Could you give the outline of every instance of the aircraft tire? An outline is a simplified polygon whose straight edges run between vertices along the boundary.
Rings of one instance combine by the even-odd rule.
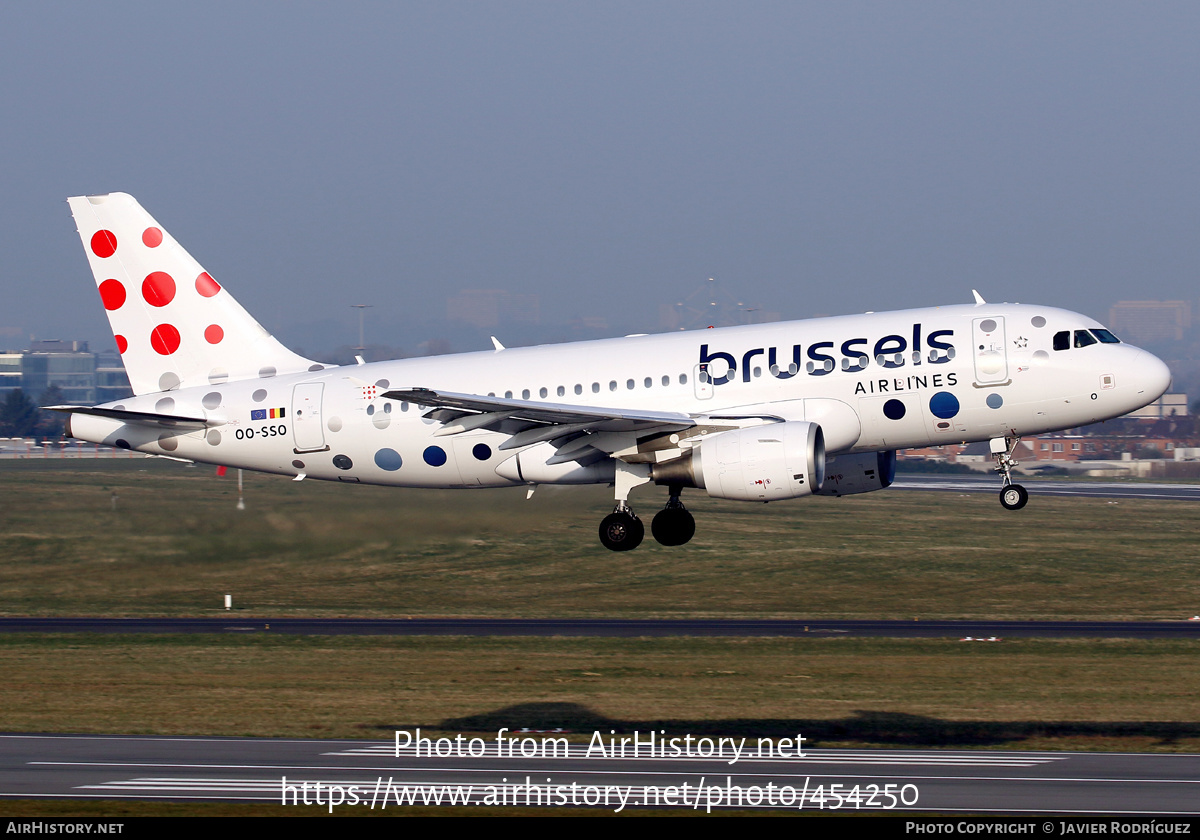
[[[1009,510],[1019,510],[1027,504],[1029,496],[1028,492],[1023,486],[1015,484],[1010,484],[1002,489],[1000,493],[1000,501],[1003,507]]]
[[[636,516],[629,512],[623,511],[616,511],[603,519],[599,528],[599,537],[602,544],[607,548],[613,551],[625,551],[634,549],[641,543],[644,537],[644,525]]]
[[[651,530],[654,537],[660,544],[667,546],[683,545],[691,540],[695,532],[695,520],[691,513],[682,507],[661,509],[652,520]]]

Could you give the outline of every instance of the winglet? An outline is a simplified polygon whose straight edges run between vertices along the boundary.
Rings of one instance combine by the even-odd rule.
[[[986,302],[977,290],[972,289],[972,293],[974,297],[974,301],[976,306],[986,304]]]
[[[496,352],[506,349],[504,345],[494,336],[490,337]]]

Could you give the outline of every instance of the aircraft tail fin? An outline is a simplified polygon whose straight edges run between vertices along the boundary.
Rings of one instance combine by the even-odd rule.
[[[270,335],[192,256],[127,193],[71,197],[68,201],[134,393],[141,394],[312,370],[323,367],[292,352]]]

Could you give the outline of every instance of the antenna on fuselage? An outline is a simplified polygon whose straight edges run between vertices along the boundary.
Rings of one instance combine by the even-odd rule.
[[[986,304],[986,302],[977,290],[972,289],[972,293],[974,298],[974,302],[976,306]]]

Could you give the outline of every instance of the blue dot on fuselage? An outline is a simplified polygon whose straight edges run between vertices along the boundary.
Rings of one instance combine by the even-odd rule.
[[[890,399],[884,404],[883,409],[884,414],[888,419],[895,420],[902,419],[906,413],[905,405],[902,401],[895,399]]]
[[[932,414],[941,419],[949,419],[955,417],[959,411],[960,405],[958,400],[952,393],[943,391],[935,393],[930,399],[929,407]]]
[[[491,456],[493,450],[486,444],[480,443],[473,446],[472,453],[477,460],[484,461],[488,460]]]
[[[423,451],[423,459],[429,465],[435,467],[439,467],[445,464],[447,460],[447,456],[445,452],[441,447],[435,446],[430,446]]]
[[[986,403],[991,409],[999,409],[1003,404],[1003,399],[1001,395],[993,393],[987,396]]]
[[[395,450],[388,448],[377,450],[374,457],[375,464],[380,468],[389,471],[395,471],[400,469],[402,465],[402,458]]]

